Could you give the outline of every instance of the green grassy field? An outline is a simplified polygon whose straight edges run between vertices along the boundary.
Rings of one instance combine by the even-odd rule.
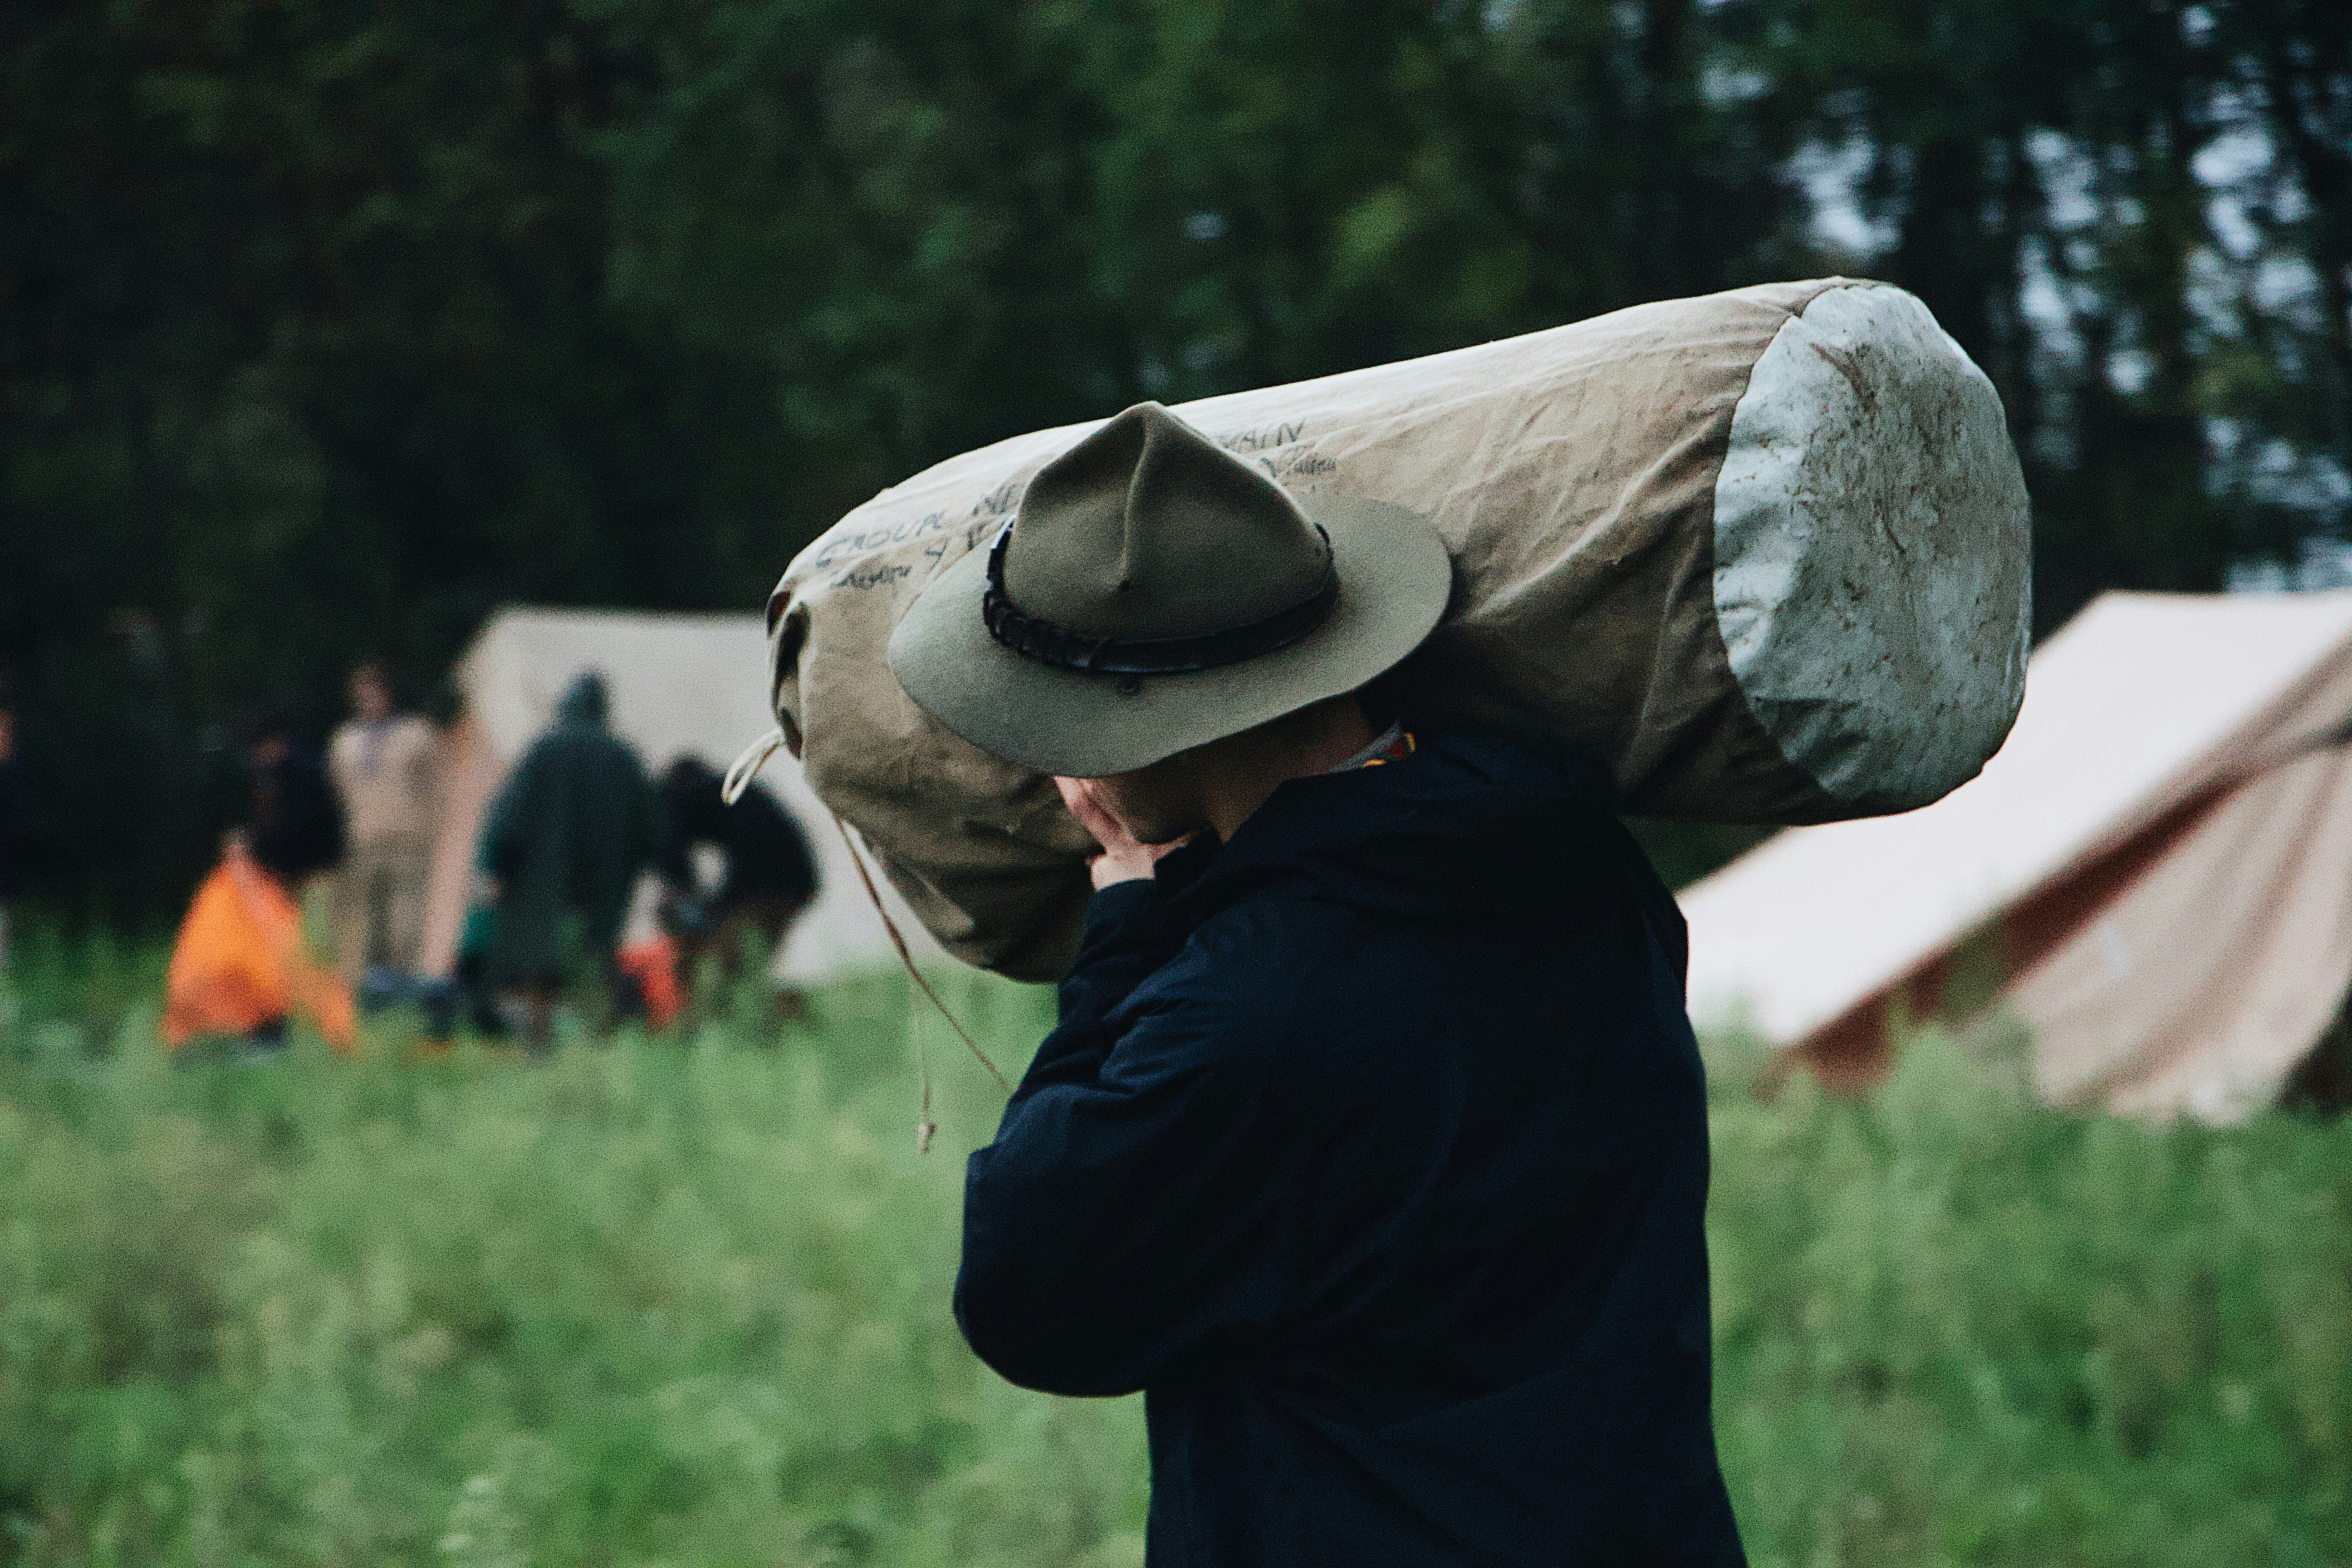
[[[304,1038],[278,1064],[173,1068],[153,1043],[154,952],[35,940],[20,947],[0,1039],[0,1561],[100,1564],[1135,1564],[1146,1493],[1139,1405],[1055,1400],[1008,1388],[969,1357],[949,1316],[962,1153],[992,1130],[997,1092],[937,1019],[909,1015],[903,981],[883,977],[820,993],[816,1020],[769,1046],[714,1025],[697,1038],[571,1045],[542,1068],[463,1047],[450,1060],[403,1067],[396,1031],[353,1064]],[[1717,1052],[1713,1228],[1721,1447],[1752,1558],[1759,1564],[2341,1564],[2352,1560],[2352,1125],[2277,1114],[2228,1132],[2062,1116],[2022,1104],[2007,1072],[1929,1035],[1871,1104],[1832,1103],[1801,1087],[1766,1105],[1744,1093],[1739,1052]],[[1046,993],[955,975],[950,999],[1013,1068],[1047,1021]],[[915,1152],[913,1051],[935,1059],[940,1136],[929,1156]]]

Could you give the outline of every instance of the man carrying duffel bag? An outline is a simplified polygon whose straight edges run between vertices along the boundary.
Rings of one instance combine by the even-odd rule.
[[[1114,419],[1036,475],[1014,522],[932,581],[890,641],[890,666],[911,698],[981,749],[1049,773],[1100,845],[1084,945],[1061,990],[1061,1016],[969,1172],[957,1314],[976,1352],[1013,1382],[1073,1396],[1145,1392],[1153,1468],[1148,1560],[1165,1565],[1724,1565],[1743,1560],[1711,1433],[1705,1087],[1681,993],[1682,927],[1671,900],[1614,817],[1604,772],[1577,756],[1393,721],[1358,697],[1436,625],[1450,593],[1445,549],[1422,519],[1393,505],[1286,491],[1154,404]]]

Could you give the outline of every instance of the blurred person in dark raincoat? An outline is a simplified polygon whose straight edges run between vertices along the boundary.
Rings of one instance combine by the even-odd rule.
[[[1445,607],[1451,577],[1443,542],[1412,513],[1318,489],[1297,498],[1153,404],[1120,415],[1037,474],[1009,526],[934,577],[893,633],[888,658],[907,693],[969,742],[1048,774],[1100,847],[1082,946],[1061,989],[1061,1016],[968,1172],[956,1313],[974,1351],[1013,1383],[1074,1396],[1144,1394],[1152,1471],[1146,1560],[1156,1568],[1729,1568],[1744,1560],[1712,1436],[1704,1074],[1683,1001],[1685,929],[1672,900],[1615,816],[1606,770],[1573,753],[1418,726],[1358,695],[1421,643]]]
[[[485,815],[479,858],[496,881],[484,973],[491,985],[521,992],[530,1005],[526,1044],[542,1048],[548,1041],[553,1004],[568,973],[584,971],[598,978],[616,1014],[630,1011],[631,991],[616,968],[616,949],[636,879],[656,851],[656,806],[643,763],[634,750],[608,729],[609,693],[603,676],[590,670],[576,677],[559,702],[554,724],[527,750]]]

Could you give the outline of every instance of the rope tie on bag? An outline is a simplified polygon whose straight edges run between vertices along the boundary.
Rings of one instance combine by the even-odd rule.
[[[884,904],[876,883],[847,823],[835,812],[832,816],[868,898],[911,981],[944,1019],[974,1057],[1008,1095],[1013,1089],[1006,1078],[937,994],[913,960],[908,943]],[[921,1108],[918,1129],[919,1152],[927,1153],[936,1126],[930,1120],[931,1085],[928,1057],[919,1054],[919,1069],[921,1084]]]
[[[1007,1094],[1013,1090],[1008,1079],[942,1000],[917,966],[902,931],[886,907],[859,846],[845,819],[837,812],[830,814],[867,898],[913,984],[940,1014],[979,1062]],[[765,763],[786,743],[782,729],[778,725],[746,747],[726,772],[721,787],[721,800],[730,806],[741,798]],[[917,1132],[919,1152],[928,1152],[937,1125],[930,1120],[932,1088],[928,1054],[917,1052],[921,1100]]]

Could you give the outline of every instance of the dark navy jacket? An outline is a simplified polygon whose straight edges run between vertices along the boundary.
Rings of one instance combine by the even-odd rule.
[[[1224,846],[1189,847],[1163,859],[1159,877],[1098,893],[1061,1012],[989,1145],[971,1157],[956,1312],[975,1352],[1013,1383],[1073,1395],[1145,1392],[1153,1473],[1148,1549],[1154,1568],[1736,1564],[1743,1560],[1712,1440],[1704,1208],[1707,1164],[1702,1070],[1681,997],[1682,924],[1670,899],[1614,816],[1598,771],[1489,739],[1433,738],[1399,763],[1286,783]]]

